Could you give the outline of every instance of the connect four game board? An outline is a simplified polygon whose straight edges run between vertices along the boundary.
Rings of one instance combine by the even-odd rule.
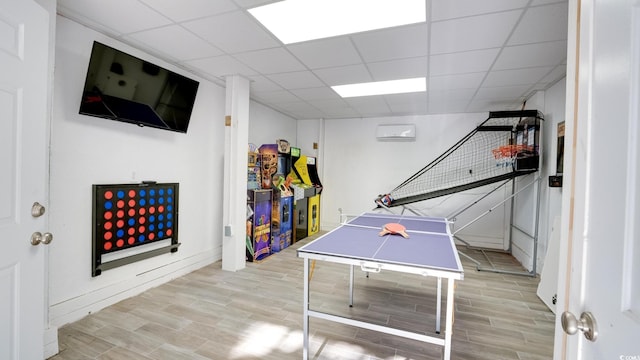
[[[163,253],[177,251],[178,244],[178,183],[164,183],[146,182],[141,184],[127,184],[93,185],[93,266],[92,275],[97,276],[104,270],[123,265]],[[115,260],[104,262],[103,256],[107,254],[124,253],[130,253],[124,250],[160,242],[168,243],[164,246],[156,247],[149,251],[136,252],[132,255],[126,255]]]

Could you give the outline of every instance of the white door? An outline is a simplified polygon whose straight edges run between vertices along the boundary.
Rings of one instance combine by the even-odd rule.
[[[33,232],[46,233],[48,224],[46,211],[42,216],[31,215],[34,202],[46,205],[48,176],[47,98],[48,70],[48,13],[32,0],[0,0],[0,235],[0,359],[43,359],[43,336],[45,325],[44,278],[44,245],[35,246],[30,243]]]
[[[564,172],[567,182],[563,192],[562,226],[563,252],[567,261],[560,264],[558,315],[566,311],[580,319],[582,313],[591,313],[595,319],[598,333],[595,341],[588,341],[579,329],[574,335],[565,335],[559,320],[556,324],[555,359],[612,359],[633,360],[640,359],[640,0],[571,0],[570,7],[567,94],[567,134],[571,139],[566,145],[568,167]]]

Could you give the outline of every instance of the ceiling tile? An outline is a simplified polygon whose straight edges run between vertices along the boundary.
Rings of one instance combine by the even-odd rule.
[[[559,40],[567,40],[568,8],[568,3],[560,3],[558,4],[529,8],[524,15],[508,42],[509,45],[524,44],[539,42]],[[541,19],[546,19],[542,23]]]
[[[280,47],[237,54],[235,57],[239,60],[263,74],[270,74],[305,70],[305,68],[299,61],[283,48]]]
[[[186,61],[184,63],[194,68],[202,71],[208,74],[221,78],[223,78],[228,75],[232,75],[241,74],[247,76],[256,74],[257,73],[232,57],[227,55],[222,56]]]
[[[457,113],[464,112],[466,108],[469,103],[469,100],[460,100],[445,98],[447,99],[429,99],[428,104],[428,109],[429,113],[441,114],[446,113]]]
[[[560,2],[564,2],[566,3],[569,1],[567,0],[532,0],[530,6],[535,6],[547,4]]]
[[[493,68],[495,70],[501,70],[530,67],[551,66],[557,65],[566,59],[567,49],[567,45],[566,41],[550,42],[506,47],[502,52],[496,61]]]
[[[147,6],[137,1],[125,0],[112,0],[108,1],[96,0],[58,0],[58,7],[64,8],[64,10],[72,18],[78,17],[82,23],[82,20],[94,22],[110,29],[117,35],[125,34],[170,24],[170,20]]]
[[[364,65],[360,64],[361,65],[355,65],[322,69],[318,69],[313,71],[323,82],[330,86],[356,83],[369,82],[374,81]]]
[[[240,6],[246,9],[247,9],[279,1],[282,1],[280,0],[235,0],[236,3]]]
[[[491,87],[483,87],[479,89],[474,99],[507,99],[511,98],[524,96],[531,86],[527,85],[519,85],[517,86]]]
[[[449,89],[458,89],[471,88],[475,89],[480,86],[486,74],[485,72],[481,72],[477,73],[473,73],[438,76],[433,76],[428,79],[428,84],[427,91],[435,91]]]
[[[503,11],[521,8],[526,6],[529,0],[484,0],[480,1],[476,0],[447,0],[443,1],[431,1],[431,21],[436,21],[464,17]]]
[[[362,62],[360,56],[347,36],[331,38],[293,44],[286,46],[288,50],[310,69],[333,67],[347,65],[357,64]]]
[[[432,33],[431,42],[431,54],[439,54],[481,49],[500,47],[506,42],[508,36],[511,32],[523,10],[516,10],[507,12],[464,18],[433,23],[431,29]]]
[[[566,76],[566,65],[562,64],[564,65],[559,65],[556,67],[548,74],[542,79],[541,78],[540,82],[553,83]]]
[[[275,91],[256,92],[252,93],[258,98],[272,103],[276,103],[280,104],[281,103],[300,102],[300,99],[298,98],[290,92],[285,90]]]
[[[305,102],[298,101],[296,102],[291,102],[281,103],[277,104],[277,108],[281,110],[286,113],[294,114],[296,119],[303,119],[322,118],[324,115],[322,111],[316,108]]]
[[[380,62],[368,63],[367,66],[371,73],[375,81],[381,81],[397,79],[402,79],[420,77],[426,77],[428,73],[428,57],[415,57],[417,58],[412,58],[388,61]]]
[[[221,51],[178,25],[172,25],[144,31],[125,36],[125,39],[131,39],[136,42],[142,44],[141,46],[147,48],[151,48],[179,61],[222,55]]]
[[[485,72],[489,70],[496,59],[500,49],[497,48],[493,49],[479,50],[450,54],[434,55],[430,57],[430,66],[429,71],[431,76],[465,73],[480,72]]]
[[[323,100],[312,100],[307,102],[316,108],[320,109],[325,115],[334,116],[350,116],[357,115],[357,112],[352,108],[342,99],[327,99]]]
[[[297,72],[292,72],[267,75],[269,79],[286,89],[297,89],[320,86],[325,85],[310,71],[299,71]]]
[[[270,80],[266,77],[261,75],[256,75],[254,76],[249,76],[250,82],[251,92],[258,91],[256,92],[267,91],[274,91],[279,90],[279,91],[283,90],[281,87]]]
[[[383,96],[392,111],[405,114],[423,114],[427,113],[427,95],[424,91],[419,93],[397,94]]]
[[[411,57],[426,56],[428,53],[428,28],[426,23],[416,25],[412,25],[357,34],[351,36],[358,50],[362,56],[365,62],[372,62],[390,60]]]
[[[483,87],[494,87],[514,85],[522,85],[535,83],[539,81],[553,69],[553,67],[540,67],[536,68],[530,68],[510,70],[499,70],[490,72],[483,83]]]
[[[302,99],[307,101],[312,100],[340,99],[339,95],[329,87],[313,87],[315,88],[294,89],[290,90],[293,94]]]
[[[274,38],[243,11],[232,12],[183,23],[183,26],[222,50],[230,54],[260,49],[275,47],[281,45]]]
[[[478,89],[470,88],[466,89],[450,89],[432,90],[428,90],[428,97],[430,101],[447,101],[452,100],[469,102],[473,97]]]
[[[513,110],[517,110],[521,109],[522,103],[525,99],[523,98],[514,99],[512,97],[505,99],[487,99],[473,100],[466,108],[467,112],[475,112],[494,111]]]
[[[379,101],[381,100],[385,100],[378,97],[355,97],[345,99],[349,106],[357,111],[362,114],[373,114],[388,113],[390,110],[386,102],[387,101]]]
[[[177,22],[199,18],[231,11],[239,8],[230,0],[217,0],[213,1],[207,0],[182,0],[178,1],[172,0],[139,0],[160,12],[165,16]]]

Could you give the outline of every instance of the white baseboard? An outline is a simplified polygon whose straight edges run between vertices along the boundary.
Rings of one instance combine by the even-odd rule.
[[[55,355],[59,352],[58,339],[58,327],[50,327],[44,330],[44,355],[45,359],[46,359]]]
[[[171,280],[184,275],[220,260],[222,254],[209,250],[153,270],[91,292],[51,305],[49,309],[49,317],[51,326],[58,327],[80,320],[87,315],[126,299],[163,284]]]

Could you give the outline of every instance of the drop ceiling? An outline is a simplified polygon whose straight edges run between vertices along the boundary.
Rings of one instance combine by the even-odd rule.
[[[540,0],[426,0],[427,22],[285,45],[250,15],[247,9],[274,2],[265,0],[57,0],[59,14],[176,65],[197,75],[224,86],[226,76],[239,74],[250,79],[252,99],[296,119],[342,118],[417,115],[519,109],[524,101],[537,91],[546,89],[564,77],[566,69],[568,1]],[[342,99],[329,86],[409,78],[427,77],[427,92],[348,98]]]

